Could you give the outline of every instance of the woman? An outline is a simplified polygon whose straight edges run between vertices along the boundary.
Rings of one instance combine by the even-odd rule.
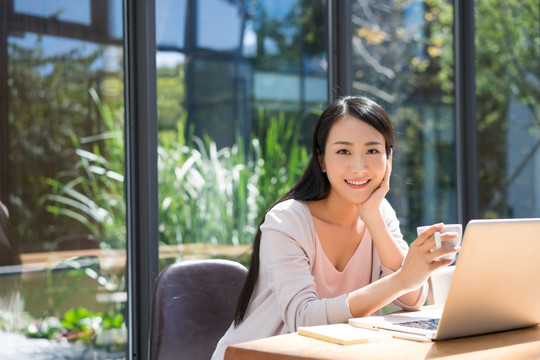
[[[442,224],[433,225],[413,242],[410,249],[403,239],[395,212],[385,197],[389,189],[394,135],[391,123],[386,113],[379,105],[364,97],[345,97],[334,102],[322,113],[314,129],[311,160],[300,181],[268,210],[255,238],[250,269],[239,299],[234,322],[217,345],[212,359],[222,359],[227,346],[244,341],[296,331],[298,327],[346,322],[349,318],[374,314],[391,302],[405,310],[417,309],[424,304],[427,292],[426,280],[434,270],[448,265],[453,261],[438,259],[443,255],[457,252],[460,248],[435,248],[434,232],[442,230]],[[456,234],[446,233],[440,237],[442,241],[452,239]]]

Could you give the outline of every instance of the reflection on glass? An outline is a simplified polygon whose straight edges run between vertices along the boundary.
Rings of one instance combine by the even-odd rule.
[[[195,2],[195,7],[184,7],[186,13],[167,15],[177,21],[159,25],[165,27],[157,36],[158,51],[156,55],[159,128],[159,182],[160,256],[164,264],[171,261],[196,257],[224,257],[242,261],[247,260],[256,227],[263,211],[296,181],[307,157],[311,128],[319,110],[327,102],[326,53],[324,41],[324,1],[241,1],[213,0]],[[172,47],[171,43],[182,43],[177,36],[173,42],[167,34],[185,34],[185,46]],[[167,1],[161,0],[161,8],[166,8]],[[155,20],[163,19],[164,15],[158,13]]]
[[[122,0],[107,1],[109,6],[96,15],[90,1],[15,1],[12,13],[3,14],[7,20],[0,35],[8,46],[0,61],[2,78],[8,78],[0,94],[0,102],[7,105],[0,114],[3,141],[0,165],[1,202],[0,265],[0,358],[31,358],[42,353],[55,354],[64,359],[110,359],[123,357],[126,342],[124,317],[125,291],[123,275],[125,264],[125,210],[123,190],[123,73],[121,40],[122,36]],[[15,256],[4,257],[10,249]]]
[[[491,0],[475,2],[475,40],[477,116],[478,128],[479,184],[478,195],[480,216],[488,218],[497,217],[540,217],[540,125],[540,46],[540,35],[538,31],[540,24],[540,9],[536,0],[513,1]]]
[[[90,0],[79,0],[75,2],[68,0],[39,1],[31,0],[14,0],[14,11],[17,13],[32,15],[43,18],[55,18],[61,21],[65,21],[90,25],[91,21]]]
[[[207,0],[207,1],[197,1],[197,27],[196,27],[198,43],[198,47],[211,49],[219,51],[234,51],[239,49],[242,38],[241,33],[243,29],[244,1],[235,1]]]
[[[184,48],[186,28],[185,30],[187,11],[187,0],[156,0],[156,38],[161,47],[164,48],[176,49],[180,51]]]
[[[453,222],[457,221],[455,151],[456,143],[453,107],[453,44],[452,33],[453,11],[452,2],[444,0],[424,1],[390,2],[383,6],[376,0],[371,1],[353,1],[353,13],[351,17],[353,28],[353,89],[356,94],[367,95],[376,99],[387,109],[396,129],[398,141],[394,152],[392,184],[389,199],[400,217],[405,238],[409,240],[416,238],[415,227],[439,222]]]

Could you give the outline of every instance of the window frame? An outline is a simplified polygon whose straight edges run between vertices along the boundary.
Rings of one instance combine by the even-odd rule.
[[[155,28],[155,0],[124,0],[125,127],[125,186],[126,208],[126,259],[127,309],[126,324],[128,337],[126,355],[128,359],[146,359],[148,355],[148,339],[154,283],[159,271],[158,241],[159,237],[158,222],[157,129],[156,51]]]

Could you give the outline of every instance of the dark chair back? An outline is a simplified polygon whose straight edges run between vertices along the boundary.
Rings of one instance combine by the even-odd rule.
[[[0,201],[0,266],[15,265],[21,265],[21,260],[19,252],[15,242],[12,237],[10,220],[9,219],[9,212],[6,206]]]
[[[194,360],[200,359],[209,360],[219,340],[224,334],[233,321],[237,299],[247,274],[247,269],[235,261],[213,259],[211,260],[196,260],[180,262],[169,265],[162,270],[156,281],[152,305],[149,344],[149,360],[187,359]]]

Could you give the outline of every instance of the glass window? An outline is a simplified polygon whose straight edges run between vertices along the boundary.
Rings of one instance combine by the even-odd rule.
[[[177,12],[167,15],[175,20],[159,25],[167,28],[157,34],[158,51],[156,55],[159,128],[159,146],[160,256],[162,263],[194,257],[224,257],[248,261],[249,248],[262,212],[296,181],[307,158],[311,129],[319,111],[327,101],[326,54],[324,22],[325,4],[321,1],[229,1],[225,0],[195,1],[196,6],[191,7],[184,3],[172,10],[167,0],[157,0],[157,8]],[[167,34],[183,34],[186,46],[178,36],[172,42]],[[159,9],[157,19],[164,18]],[[178,47],[169,46],[174,42]]]
[[[186,30],[187,0],[156,0],[156,39],[158,39],[161,48],[169,48],[181,51],[184,47]]]
[[[382,7],[379,1],[353,1],[352,25],[353,29],[352,43],[353,49],[353,88],[355,93],[376,99],[388,112],[397,133],[397,143],[394,150],[391,190],[388,197],[400,219],[405,238],[410,241],[416,239],[416,227],[441,222],[451,223],[457,221],[456,186],[456,143],[453,86],[453,7],[452,2],[443,0],[433,1],[386,2]]]
[[[478,139],[478,177],[479,181],[478,194],[480,216],[486,218],[503,217],[540,217],[540,117],[540,46],[540,35],[538,31],[540,24],[540,11],[537,0],[509,1],[492,0],[488,1],[475,1],[475,30],[476,88]]]
[[[234,1],[208,0],[206,1],[197,1],[197,20],[196,33],[197,43],[200,48],[206,48],[221,51],[234,51],[240,48],[242,37],[244,9],[244,1]]]
[[[0,211],[0,334],[1,341],[0,358],[29,358],[42,353],[56,353],[63,359],[115,359],[124,356],[126,343],[124,315],[125,293],[123,274],[125,265],[125,204],[123,190],[124,158],[123,137],[124,115],[122,30],[123,16],[121,0],[101,1],[108,6],[95,7],[96,1],[28,1],[14,0],[12,8],[1,2],[3,19],[0,29],[0,68]]]
[[[17,13],[32,15],[43,18],[54,18],[60,21],[72,22],[86,25],[90,25],[91,21],[90,0],[82,0],[75,2],[68,0],[37,1],[33,0],[14,0],[14,11]]]

